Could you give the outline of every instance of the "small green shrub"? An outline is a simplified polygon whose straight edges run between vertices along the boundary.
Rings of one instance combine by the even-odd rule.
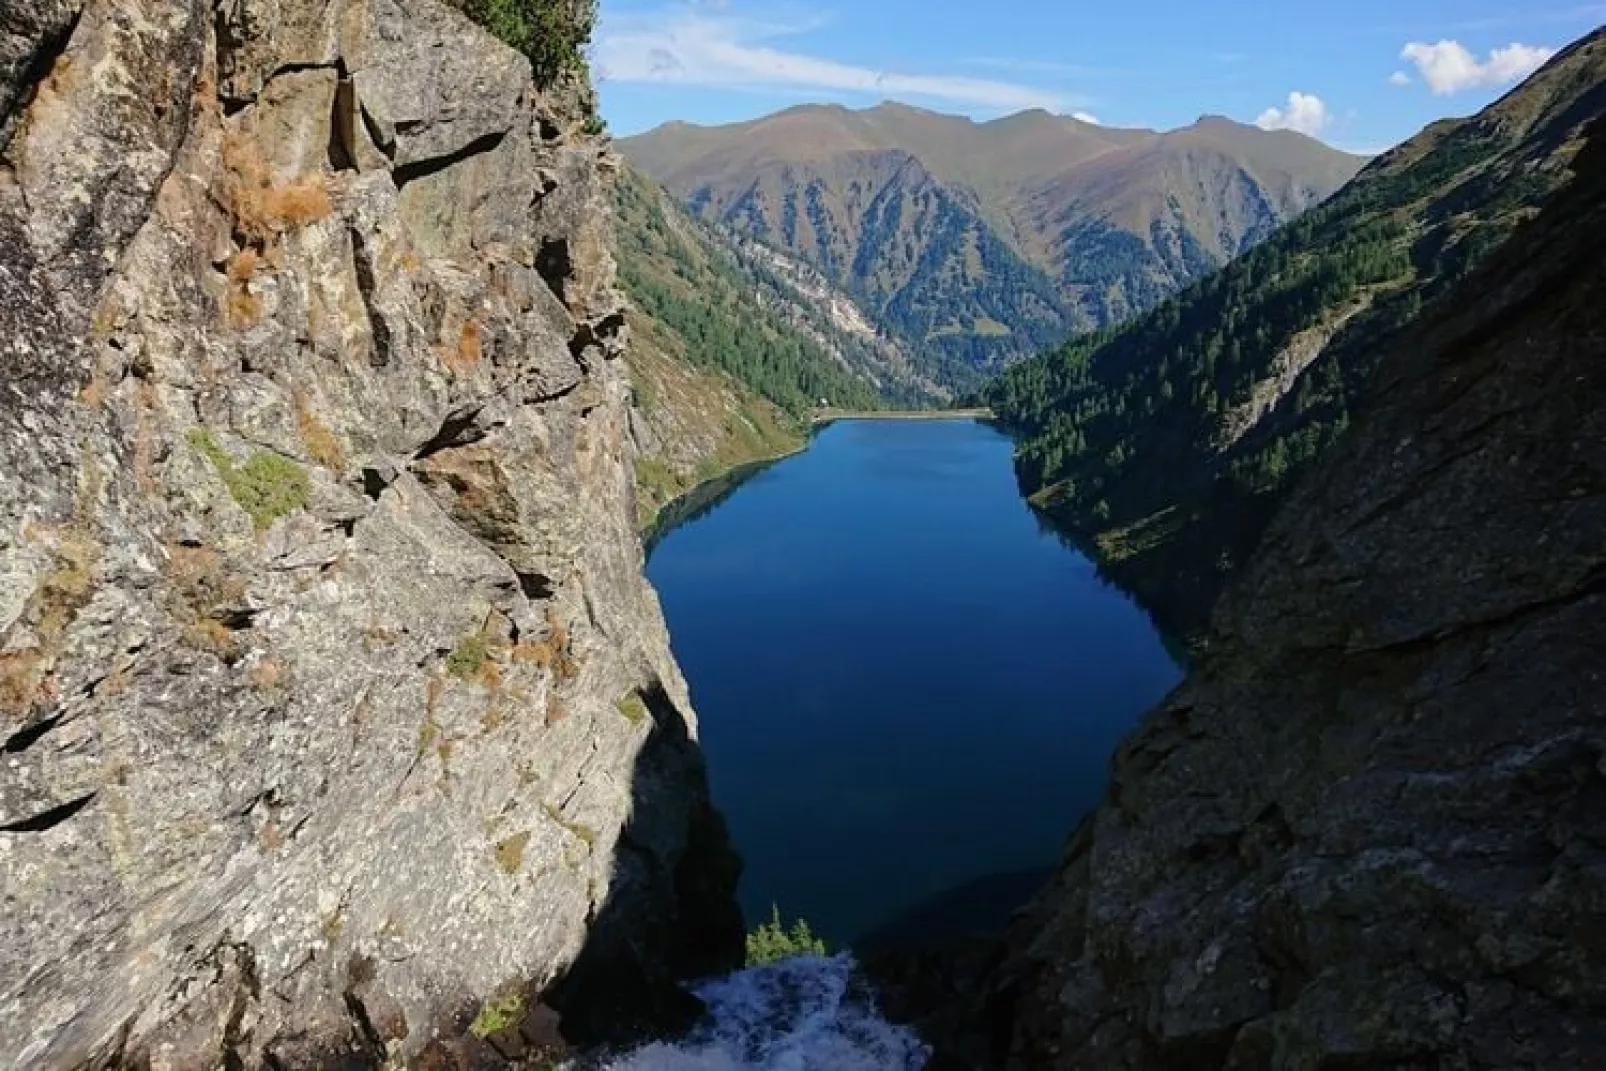
[[[630,722],[638,725],[646,718],[648,713],[644,702],[638,693],[632,692],[619,700],[616,704],[619,713]]]
[[[306,506],[310,491],[310,482],[304,470],[294,462],[270,451],[255,450],[244,464],[238,464],[216,441],[208,429],[198,426],[189,430],[186,439],[216,470],[233,499],[246,511],[258,532],[267,529],[277,519]]]
[[[537,82],[549,85],[565,72],[584,68],[582,49],[590,40],[596,17],[596,0],[448,0],[499,39],[529,57]]]
[[[477,1038],[483,1039],[501,1031],[517,1026],[523,1018],[526,1007],[525,999],[522,994],[515,993],[487,999],[469,1028],[470,1033]]]
[[[468,680],[482,669],[489,657],[490,651],[490,640],[482,631],[475,631],[464,636],[457,645],[447,656],[445,664],[448,672],[461,679]]]
[[[811,955],[820,956],[829,955],[829,950],[824,940],[813,934],[806,920],[799,917],[788,931],[782,920],[777,906],[772,906],[772,917],[746,937],[746,963],[749,967],[767,964],[793,957]]]

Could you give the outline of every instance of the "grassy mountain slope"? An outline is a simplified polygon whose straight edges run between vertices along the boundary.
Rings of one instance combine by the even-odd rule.
[[[694,485],[741,464],[787,452],[802,445],[810,410],[822,402],[848,408],[876,408],[889,399],[910,405],[930,402],[935,396],[911,376],[900,353],[865,326],[844,299],[811,285],[807,273],[754,254],[690,217],[653,181],[625,169],[615,186],[615,213],[620,280],[631,301],[629,365],[636,396],[634,432],[642,453],[637,465],[639,519],[646,524],[666,503]]]
[[[1142,309],[1251,244],[1341,185],[1362,162],[1305,137],[1208,118],[1182,130],[1164,133],[1106,128],[1034,110],[984,124],[893,103],[862,110],[810,104],[745,124],[708,128],[676,123],[620,143],[629,158],[660,179],[698,215],[807,260],[860,300],[869,313],[950,385],[975,382],[975,372],[1037,351],[1075,331],[1097,327]]]
[[[1584,127],[1606,108],[1606,43],[1599,31],[1569,49],[1520,87],[1473,119],[1436,124],[1373,163],[1344,190],[1223,269],[1125,327],[1077,339],[1052,354],[1018,365],[984,391],[986,400],[1022,438],[1017,463],[1023,486],[1052,517],[1096,546],[1112,574],[1138,591],[1170,626],[1186,633],[1199,630],[1224,579],[1238,569],[1291,482],[1341,434],[1367,391],[1384,345],[1428,303],[1468,272],[1566,182]]]
[[[791,452],[803,446],[807,429],[797,418],[764,399],[734,377],[694,365],[684,339],[664,325],[633,309],[628,318],[631,334],[628,362],[635,399],[633,430],[640,453],[636,461],[637,519],[642,528],[649,527],[665,506],[695,486],[745,464]]]

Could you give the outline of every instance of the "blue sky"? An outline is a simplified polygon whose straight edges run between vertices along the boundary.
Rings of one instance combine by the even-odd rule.
[[[672,119],[717,123],[747,119],[806,101],[832,101],[859,108],[889,99],[985,119],[1036,106],[1113,125],[1173,128],[1208,113],[1304,131],[1344,149],[1372,152],[1396,143],[1436,118],[1473,113],[1521,79],[1555,50],[1606,21],[1606,3],[1581,4],[1560,0],[1362,0],[1308,5],[1241,0],[994,0],[990,3],[913,0],[605,0],[591,52],[605,117],[616,134],[633,134]]]

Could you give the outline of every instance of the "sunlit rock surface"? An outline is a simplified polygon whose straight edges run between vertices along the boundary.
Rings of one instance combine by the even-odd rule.
[[[632,452],[605,183],[614,160],[583,128],[592,103],[582,78],[539,91],[523,58],[434,0],[83,0],[6,8],[0,24],[0,747],[0,1063],[28,1068],[149,1059],[152,1067],[302,1065],[344,1054],[367,1062],[478,1040],[461,1035],[488,995],[515,993],[529,1006],[585,952],[589,976],[632,970],[641,992],[740,957],[733,866],[707,801],[694,720],[633,531]]]

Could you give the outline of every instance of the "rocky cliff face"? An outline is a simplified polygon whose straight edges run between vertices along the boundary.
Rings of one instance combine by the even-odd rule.
[[[1391,348],[1372,408],[1321,474],[1296,493],[1270,528],[1258,559],[1218,612],[1211,648],[1191,679],[1119,751],[1105,801],[1074,836],[1058,875],[1019,923],[986,1001],[995,1058],[1021,1068],[1598,1068],[1606,1048],[1606,556],[1606,268],[1606,146],[1597,123],[1572,187]]]
[[[632,463],[605,185],[612,157],[582,129],[591,104],[583,82],[538,90],[525,60],[436,0],[57,0],[0,13],[0,340],[7,357],[0,416],[0,1064],[29,1068],[146,1061],[152,1066],[302,1066],[341,1052],[358,1061],[476,1043],[458,1036],[489,995],[505,1013],[548,995],[581,1027],[597,1019],[584,983],[611,977],[611,1015],[670,972],[715,969],[740,952],[731,863],[707,802],[692,713],[633,534]]]

